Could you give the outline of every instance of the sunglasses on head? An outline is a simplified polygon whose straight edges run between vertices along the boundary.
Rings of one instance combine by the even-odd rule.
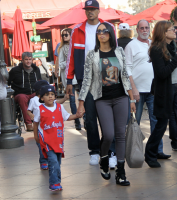
[[[107,29],[102,29],[104,30],[99,29],[95,32],[99,35],[102,33],[105,34],[109,34],[109,30]]]
[[[62,34],[62,37],[68,37],[69,34]]]

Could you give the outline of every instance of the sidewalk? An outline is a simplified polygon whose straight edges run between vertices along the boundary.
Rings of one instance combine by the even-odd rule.
[[[73,120],[69,122],[65,122],[65,157],[62,161],[61,172],[62,170],[62,181],[63,191],[54,192],[48,191],[48,171],[44,171],[40,170],[38,160],[38,150],[33,137],[33,132],[21,133],[25,141],[25,146],[19,148],[0,150],[0,200],[10,199],[11,200],[27,200],[25,199],[37,200],[41,199],[50,200],[56,199],[63,200],[142,200],[177,200],[177,153],[171,150],[170,142],[167,131],[164,137],[164,153],[172,155],[172,158],[168,160],[160,160],[161,168],[157,169],[149,168],[145,162],[143,168],[135,169],[130,169],[126,164],[126,169],[127,177],[131,184],[129,187],[122,187],[115,184],[115,170],[111,171],[112,178],[108,181],[103,179],[100,174],[99,166],[90,166],[87,145],[86,134],[84,128],[80,131],[76,131],[74,125]],[[145,110],[141,123],[141,127],[143,132],[146,137],[145,142],[146,143],[149,136],[149,123],[148,116]],[[69,113],[70,111],[69,104],[67,101],[64,106]]]

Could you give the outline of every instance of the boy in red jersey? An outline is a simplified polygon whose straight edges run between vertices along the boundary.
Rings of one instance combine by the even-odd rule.
[[[55,191],[56,190],[62,190],[62,186],[60,185],[61,181],[61,174],[60,167],[62,154],[64,153],[64,121],[74,120],[74,119],[82,117],[83,114],[79,113],[80,114],[71,115],[64,109],[63,105],[57,104],[59,103],[54,102],[55,98],[55,91],[53,86],[48,85],[41,87],[40,96],[40,100],[44,102],[44,104],[40,105],[39,108],[38,112],[35,113],[34,120],[34,137],[37,143],[41,142],[40,143],[43,154],[47,159],[48,157],[49,179],[49,190]]]

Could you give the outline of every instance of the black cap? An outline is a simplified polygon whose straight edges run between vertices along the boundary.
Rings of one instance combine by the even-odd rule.
[[[49,83],[45,80],[40,80],[36,82],[33,87],[33,91],[36,92],[40,90],[42,86],[49,85]]]
[[[40,97],[39,101],[40,103],[44,103],[41,99],[41,97],[45,96],[43,95],[49,92],[53,92],[55,95],[55,90],[54,86],[50,85],[44,85],[46,86],[42,86],[40,92]]]
[[[85,1],[85,7],[82,9],[93,8],[99,9],[99,5],[98,1],[94,0],[87,0],[89,1]]]

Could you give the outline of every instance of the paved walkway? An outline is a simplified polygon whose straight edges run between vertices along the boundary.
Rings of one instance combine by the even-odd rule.
[[[158,169],[150,169],[145,162],[143,167],[138,169],[131,169],[126,166],[126,170],[128,179],[131,183],[131,187],[122,187],[115,184],[115,172],[111,171],[112,178],[108,181],[107,181],[102,178],[99,171],[99,166],[90,166],[87,146],[86,135],[84,129],[80,131],[75,130],[73,122],[65,122],[65,157],[62,161],[61,172],[62,170],[62,181],[63,191],[55,192],[48,191],[48,171],[41,171],[39,167],[38,158],[38,150],[33,137],[33,133],[25,133],[24,131],[22,135],[25,141],[25,146],[19,148],[7,150],[0,150],[0,200],[10,199],[11,200],[27,200],[25,199],[38,200],[40,199],[51,200],[55,199],[64,200],[139,200],[143,199],[148,200],[177,200],[177,152],[173,152],[171,149],[167,131],[164,137],[164,152],[173,155],[171,159],[165,161],[161,160],[160,162],[162,167]],[[144,112],[141,124],[142,130],[146,137],[145,144],[149,135],[149,124],[146,112]],[[69,106],[67,101],[64,106],[69,111]]]

